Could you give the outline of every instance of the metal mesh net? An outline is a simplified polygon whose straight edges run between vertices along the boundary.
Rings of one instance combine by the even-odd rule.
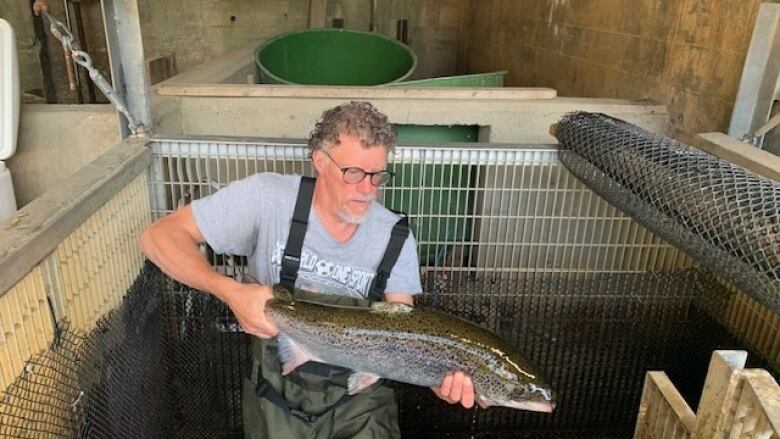
[[[692,256],[712,271],[721,275],[775,312],[780,314],[780,183],[754,174],[734,164],[675,141],[602,114],[578,112],[566,115],[557,126],[556,134],[562,149],[559,155],[561,162],[594,191],[653,231]]]
[[[711,273],[679,262],[678,252],[627,219],[561,169],[552,151],[516,151],[508,149],[438,150],[402,149],[396,165],[403,184],[405,171],[423,172],[414,187],[389,188],[385,201],[417,214],[421,251],[429,260],[424,270],[422,304],[471,320],[517,345],[547,375],[561,399],[552,416],[500,408],[467,410],[442,403],[428,389],[396,384],[403,437],[547,437],[551,438],[632,437],[645,372],[649,369],[665,370],[690,404],[696,406],[712,349],[739,348],[748,350],[750,365],[770,369],[757,354],[731,335],[712,315],[721,316],[734,294]],[[94,331],[85,335],[64,326],[52,348],[34,358],[0,401],[0,437],[215,437],[241,437],[241,386],[249,367],[248,336],[238,331],[232,316],[218,300],[174,283],[147,264],[119,308],[101,320]],[[715,271],[764,299],[776,298],[778,259],[778,187],[772,183],[677,143],[603,116],[578,114],[566,117],[557,130],[565,149],[559,158],[576,174],[606,198],[696,257],[716,260]],[[177,154],[153,166],[155,214],[161,214],[258,169],[304,172],[302,149],[293,145],[169,144]],[[211,255],[221,272],[238,274],[245,263],[228,255]],[[421,218],[457,218],[452,223],[425,223]],[[462,253],[439,260],[439,254],[456,248]],[[416,191],[433,189],[445,192],[410,196]],[[436,166],[448,166],[449,175],[438,172]],[[216,150],[200,158],[193,153]],[[450,200],[451,207],[431,200]]]
[[[88,334],[75,330],[65,323],[60,326],[52,346],[29,361],[22,375],[8,388],[0,405],[0,437],[7,438],[90,437],[105,438],[130,438],[166,436],[169,432],[171,411],[168,381],[169,371],[167,358],[171,355],[172,338],[166,336],[164,311],[161,295],[146,292],[159,291],[158,280],[153,276],[146,275],[138,278],[120,308],[98,321],[95,329]]]
[[[697,270],[648,273],[609,273],[582,275],[567,273],[527,273],[515,279],[464,275],[443,280],[431,272],[423,278],[426,294],[420,298],[421,304],[469,319],[517,345],[543,369],[560,395],[560,404],[553,415],[499,408],[467,410],[441,402],[429,390],[395,383],[403,437],[547,437],[552,438],[631,437],[646,369],[664,369],[694,406],[701,387],[712,349],[743,346],[696,305],[701,295],[713,294],[710,274]],[[26,372],[15,382],[0,405],[0,437],[73,437],[96,438],[134,437],[221,438],[242,436],[240,401],[242,381],[249,369],[248,336],[238,331],[233,318],[221,303],[205,294],[177,285],[148,263],[118,310],[103,319],[93,333],[83,335],[65,327],[51,349],[31,360]]]

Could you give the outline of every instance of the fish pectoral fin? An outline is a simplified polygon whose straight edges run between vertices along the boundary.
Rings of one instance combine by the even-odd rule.
[[[479,396],[475,397],[475,401],[481,409],[485,409],[489,408],[492,404],[487,400],[486,400]]]
[[[381,378],[381,377],[375,374],[367,372],[355,372],[349,376],[348,381],[348,392],[351,396],[361,392],[373,384]]]
[[[411,312],[414,308],[408,304],[396,302],[391,302],[379,301],[371,304],[371,312],[379,313],[394,314],[403,314]]]
[[[312,358],[290,338],[282,334],[278,335],[279,349],[279,353],[280,359],[283,365],[282,374],[287,375],[301,365],[311,360]]]

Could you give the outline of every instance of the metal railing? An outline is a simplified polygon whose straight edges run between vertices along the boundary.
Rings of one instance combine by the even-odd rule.
[[[423,272],[509,277],[526,272],[609,273],[626,273],[679,269],[692,265],[687,257],[589,190],[559,163],[555,147],[551,145],[504,146],[495,145],[399,146],[391,157],[389,166],[397,176],[380,197],[384,205],[408,213],[417,239]],[[157,218],[199,197],[210,195],[233,181],[258,172],[273,172],[312,175],[307,148],[302,142],[193,138],[156,138],[151,143],[154,162],[151,169],[152,215]]]

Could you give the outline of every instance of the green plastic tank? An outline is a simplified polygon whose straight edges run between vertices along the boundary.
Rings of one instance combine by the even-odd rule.
[[[497,71],[493,72],[482,73],[440,77],[429,78],[406,81],[400,83],[390,84],[390,86],[398,87],[421,88],[449,88],[466,87],[473,88],[496,87],[503,87],[507,71]]]
[[[409,47],[397,41],[379,34],[343,29],[325,28],[293,32],[280,35],[259,46],[255,53],[255,61],[257,65],[257,79],[259,83],[291,84],[300,85],[333,85],[374,86],[394,83],[405,80],[415,69],[417,62],[416,55]]]
[[[411,226],[420,245],[419,252],[420,262],[425,265],[441,265],[453,247],[451,243],[469,241],[471,230],[471,217],[474,210],[473,188],[475,184],[471,165],[413,164],[402,164],[390,166],[398,176],[385,191],[385,205],[391,209],[400,210],[413,217]],[[399,144],[434,144],[471,143],[478,141],[479,125],[404,125],[398,124],[394,126]]]

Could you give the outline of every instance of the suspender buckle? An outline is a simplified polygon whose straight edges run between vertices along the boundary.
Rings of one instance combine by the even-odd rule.
[[[312,423],[316,422],[319,417],[305,412],[300,410],[294,409],[290,409],[290,414],[308,423]]]
[[[308,423],[315,423],[319,418],[319,416],[313,415],[292,407],[288,401],[274,389],[266,379],[258,371],[258,382],[255,388],[255,393],[258,398],[265,399],[272,403],[290,415],[294,416]]]

